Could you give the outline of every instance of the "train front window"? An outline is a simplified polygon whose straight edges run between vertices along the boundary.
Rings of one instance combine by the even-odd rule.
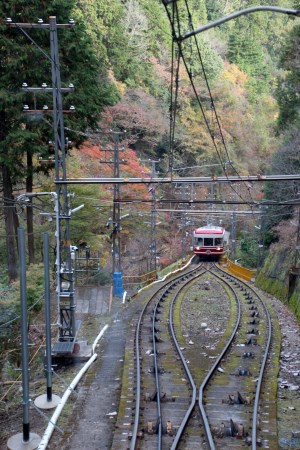
[[[222,238],[215,238],[215,245],[218,246],[222,245]]]
[[[203,245],[203,238],[201,237],[200,236],[197,240],[196,245],[201,246]]]
[[[204,238],[204,246],[213,246],[213,238]]]

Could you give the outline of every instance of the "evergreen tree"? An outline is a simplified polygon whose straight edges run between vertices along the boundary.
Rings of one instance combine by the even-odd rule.
[[[1,58],[0,77],[0,161],[3,187],[3,200],[5,215],[5,225],[7,240],[8,270],[10,280],[16,279],[16,246],[14,238],[17,224],[17,218],[14,207],[14,186],[27,177],[27,187],[30,186],[32,173],[37,168],[29,167],[27,172],[26,159],[31,166],[32,156],[37,153],[46,153],[48,149],[46,143],[53,138],[53,131],[51,126],[44,122],[27,121],[22,112],[23,104],[27,104],[32,108],[40,108],[46,103],[51,110],[52,95],[47,94],[34,96],[21,91],[22,82],[26,82],[30,86],[40,86],[44,82],[51,86],[50,42],[49,30],[13,28],[7,26],[3,21],[0,25],[0,54]],[[112,104],[117,100],[118,96],[115,88],[108,83],[106,68],[103,64],[106,54],[96,55],[91,41],[86,32],[85,25],[73,0],[56,0],[45,2],[9,0],[0,5],[1,17],[9,17],[15,22],[37,22],[38,18],[43,18],[46,23],[49,16],[57,16],[57,23],[67,23],[70,18],[79,18],[74,29],[59,30],[59,42],[62,85],[67,86],[71,81],[75,86],[75,92],[64,99],[66,109],[73,103],[76,107],[76,115],[64,122],[73,130],[78,131],[97,124],[102,107],[107,104]],[[71,134],[69,138],[78,140],[78,133]]]
[[[300,26],[295,26],[290,34],[286,44],[283,49],[281,55],[281,67],[284,71],[282,76],[278,79],[277,98],[279,107],[278,128],[279,130],[283,130],[294,124],[299,124],[300,120],[299,110],[300,102],[300,78],[299,57],[300,35]]]
[[[273,156],[270,169],[270,173],[275,174],[298,174],[300,170],[299,148],[300,144],[300,133],[298,127],[292,127],[286,135],[283,144]],[[273,182],[266,183],[265,194],[266,198],[276,202],[277,201],[289,201],[296,200],[299,196],[300,183],[297,181],[280,181],[282,182],[271,183]],[[268,211],[267,223],[268,227],[274,226],[283,220],[288,218],[292,215],[293,211],[290,205],[284,206],[269,206]]]
[[[224,15],[224,2],[222,1],[217,2],[213,0],[206,0],[207,13],[207,17],[209,21],[213,21],[217,19],[218,19]]]
[[[246,19],[240,19],[230,31],[228,46],[228,58],[230,62],[235,64],[249,76],[248,86],[252,98],[256,98],[264,92],[268,92],[268,83],[270,78],[270,74],[266,63],[267,55],[257,34],[257,26],[251,22],[247,24]]]

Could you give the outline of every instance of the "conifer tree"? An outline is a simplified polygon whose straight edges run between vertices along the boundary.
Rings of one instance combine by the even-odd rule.
[[[299,110],[300,102],[300,94],[299,90],[300,82],[299,56],[300,36],[300,27],[296,25],[290,34],[286,43],[281,53],[281,67],[284,71],[282,76],[279,79],[277,91],[277,97],[279,108],[278,129],[281,131],[288,128],[294,124],[299,126],[300,118]]]
[[[27,160],[30,166],[34,153],[48,153],[47,141],[54,139],[52,127],[43,121],[26,121],[22,111],[25,102],[31,108],[40,108],[47,103],[51,109],[52,95],[46,94],[33,96],[21,90],[22,83],[26,82],[30,86],[40,86],[44,82],[51,87],[51,71],[49,30],[13,28],[7,26],[4,19],[9,17],[15,22],[37,22],[40,17],[47,23],[50,15],[57,17],[57,23],[67,23],[70,18],[80,18],[73,30],[59,30],[59,44],[62,86],[67,86],[71,81],[75,87],[75,92],[64,98],[67,108],[73,103],[76,108],[76,114],[64,123],[73,130],[79,131],[96,125],[103,105],[114,104],[118,97],[116,89],[108,81],[106,69],[104,65],[106,55],[104,50],[96,56],[92,43],[86,32],[85,25],[73,0],[39,1],[30,0],[22,3],[18,0],[9,0],[0,4],[0,15],[3,19],[0,24],[0,130],[0,168],[1,168],[9,279],[14,280],[17,275],[15,231],[16,233],[17,219],[14,207],[14,187],[26,178],[30,186],[30,178],[35,168],[26,166]],[[70,138],[78,141],[78,133],[71,133]]]

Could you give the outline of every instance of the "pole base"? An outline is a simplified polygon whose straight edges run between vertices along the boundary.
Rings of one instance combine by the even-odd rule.
[[[36,449],[39,445],[41,441],[41,437],[35,433],[30,433],[29,436],[29,441],[25,442],[23,440],[23,433],[19,433],[9,438],[7,442],[7,449],[10,450],[32,450]]]
[[[35,407],[36,405],[38,408],[47,410],[48,409],[52,409],[54,408],[60,403],[61,399],[58,395],[52,394],[52,399],[50,402],[47,398],[47,394],[43,394],[39,396],[34,400]]]

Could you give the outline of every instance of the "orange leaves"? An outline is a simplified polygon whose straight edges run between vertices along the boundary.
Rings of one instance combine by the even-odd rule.
[[[223,77],[228,80],[238,88],[240,89],[240,93],[243,93],[245,90],[245,85],[248,81],[248,77],[246,73],[242,71],[234,64],[225,63],[225,69],[223,73]]]
[[[90,176],[95,177],[101,177],[108,178],[113,177],[113,164],[114,158],[113,145],[110,145],[109,148],[103,148],[88,141],[85,141],[81,146],[77,156],[81,161],[78,163],[82,172],[81,174],[77,173],[77,176],[82,177]],[[149,178],[150,183],[150,177],[144,172],[150,172],[149,168],[144,165],[139,160],[136,152],[128,147],[122,150],[120,145],[120,177],[129,178]],[[129,185],[122,185],[121,192],[121,197],[124,197],[128,199],[149,199],[149,193],[146,185],[142,184],[133,184]]]
[[[92,158],[99,159],[99,146],[95,145],[88,141],[85,141],[80,147],[80,152],[85,155],[89,156]]]

